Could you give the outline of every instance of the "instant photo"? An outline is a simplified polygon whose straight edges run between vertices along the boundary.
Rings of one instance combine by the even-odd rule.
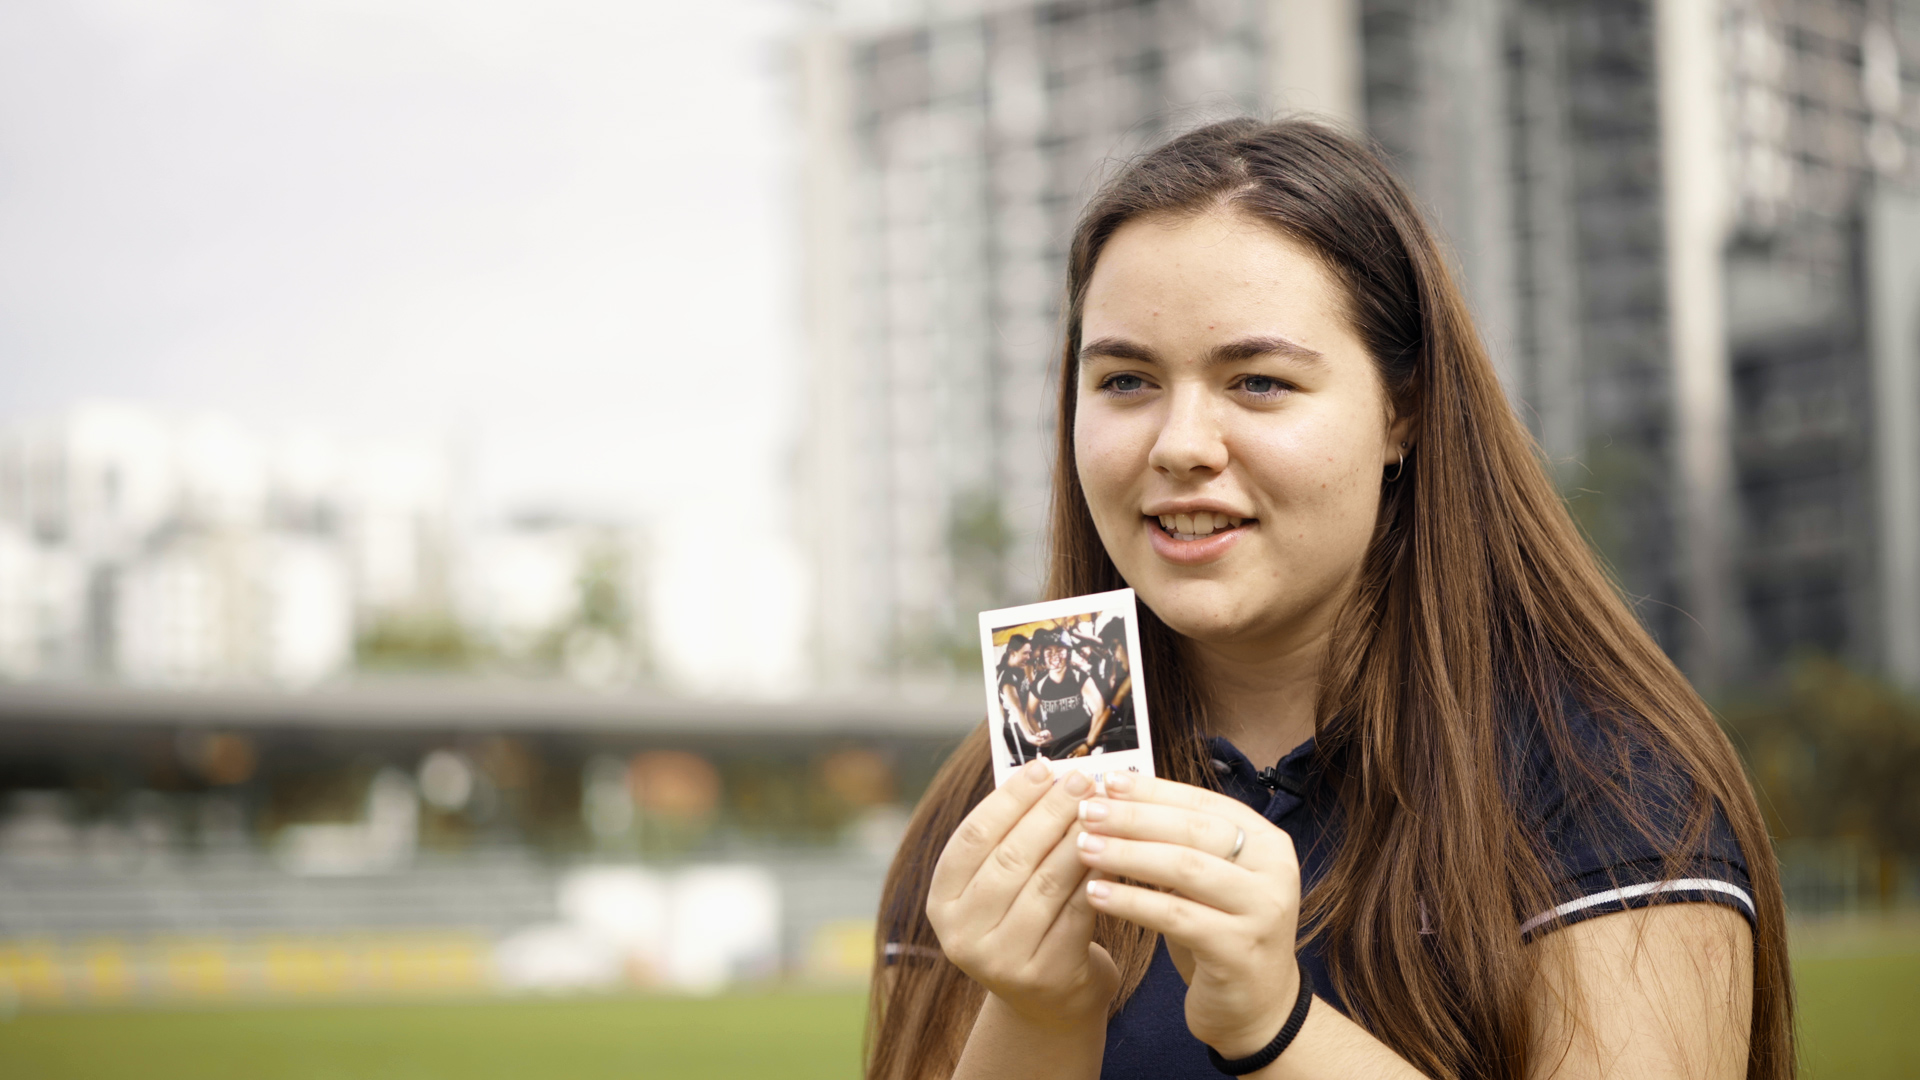
[[[1057,775],[1070,770],[1096,775],[1121,770],[1153,775],[1145,689],[1139,662],[1140,651],[1134,590],[1127,589],[980,613],[980,625],[996,785],[1031,760],[1047,760]]]

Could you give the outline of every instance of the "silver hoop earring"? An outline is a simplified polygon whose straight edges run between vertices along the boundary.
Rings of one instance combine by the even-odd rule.
[[[1392,475],[1384,477],[1384,482],[1389,483],[1397,481],[1404,471],[1405,449],[1403,443],[1395,471]]]

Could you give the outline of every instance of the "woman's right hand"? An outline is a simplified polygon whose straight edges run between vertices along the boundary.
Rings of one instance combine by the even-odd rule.
[[[1120,981],[1117,968],[1104,948],[1091,940],[1094,916],[1083,885],[1087,877],[1076,846],[1078,803],[1093,790],[1089,779],[1076,771],[1055,783],[1046,761],[1031,762],[985,799],[958,826],[937,863],[930,884],[927,915],[948,959],[1029,1023],[1044,1028],[1078,1027],[1103,1020]]]

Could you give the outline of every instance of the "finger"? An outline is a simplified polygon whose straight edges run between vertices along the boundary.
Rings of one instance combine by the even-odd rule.
[[[1139,803],[1095,798],[1083,800],[1078,809],[1084,829],[1102,835],[1181,845],[1246,866],[1294,865],[1291,840],[1285,833],[1262,819],[1257,825],[1244,825],[1214,813],[1155,803]]]
[[[1123,877],[1171,889],[1213,909],[1233,915],[1245,915],[1269,909],[1276,901],[1273,887],[1263,884],[1260,873],[1183,845],[1135,840],[1083,832],[1079,838],[1081,862],[1110,876]]]
[[[960,893],[965,900],[987,909],[1000,910],[1010,905],[1043,861],[1077,821],[1079,800],[1091,791],[1091,783],[1082,774],[1070,773],[1035,802],[979,865]]]
[[[985,861],[1032,807],[1054,788],[1051,768],[1044,762],[1033,762],[1023,768],[978,804],[959,825],[943,850],[930,880],[929,902],[942,902],[960,895]]]
[[[1269,824],[1265,818],[1240,801],[1224,794],[1199,787],[1170,780],[1127,772],[1107,773],[1106,786],[1108,796],[1116,801],[1165,805],[1218,815],[1244,827],[1250,822]]]
[[[1095,913],[1086,889],[1088,881],[1098,876],[1096,872],[1083,870],[1080,876],[1074,883],[1071,893],[1034,952],[1035,957],[1045,962],[1071,963],[1084,954],[1087,944],[1092,941]]]
[[[1039,945],[1068,903],[1081,896],[1088,869],[1082,863],[1076,840],[1080,830],[1069,825],[1068,830],[1029,876],[1007,907],[1005,914],[991,932],[1015,954],[1027,955]]]
[[[1167,945],[1169,956],[1182,979],[1189,987],[1192,983],[1196,965],[1193,949],[1183,944],[1169,941]]]
[[[1231,934],[1233,917],[1189,898],[1109,880],[1097,879],[1088,882],[1085,888],[1094,911],[1107,913],[1161,934],[1172,944],[1176,943],[1203,954],[1208,951],[1201,944],[1210,938],[1219,940]]]

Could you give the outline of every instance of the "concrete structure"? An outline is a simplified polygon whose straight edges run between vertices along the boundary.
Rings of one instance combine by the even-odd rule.
[[[1724,260],[1733,407],[1732,451],[1740,510],[1735,581],[1751,644],[1747,672],[1764,676],[1797,649],[1819,649],[1920,687],[1920,633],[1913,628],[1920,594],[1920,445],[1912,436],[1920,411],[1914,335],[1920,300],[1913,253],[1920,241],[1914,212],[1916,99],[1907,84],[1920,53],[1920,6],[1909,2],[1852,6],[1797,0],[1765,4],[1744,0],[1724,8],[1725,116],[1732,208]]]
[[[187,997],[244,999],[282,995],[576,986],[565,961],[585,959],[598,982],[714,986],[735,977],[862,978],[870,961],[878,891],[913,801],[956,742],[980,722],[977,702],[840,697],[788,703],[693,701],[635,692],[594,692],[555,682],[421,680],[321,686],[299,695],[252,688],[162,690],[59,683],[0,685],[0,995],[28,1007],[172,1000],[199,984],[179,978],[187,948],[219,979]],[[634,910],[592,883],[656,887],[667,912]],[[606,930],[621,952],[650,944],[649,963],[605,965]],[[303,983],[297,957],[322,955],[334,978]],[[691,806],[662,772],[705,783],[704,804]],[[609,796],[625,809],[611,829],[594,819]],[[380,976],[404,962],[418,978],[401,986]]]
[[[1766,676],[1796,649],[1819,648],[1920,685],[1920,385],[1915,356],[1915,104],[1907,83],[1920,37],[1920,4],[1837,5],[1811,0],[1363,0],[1325,5],[1278,1],[1261,5],[980,3],[819,31],[810,71],[809,148],[834,147],[808,188],[815,267],[817,368],[812,504],[834,528],[818,547],[823,616],[818,632],[823,671],[892,673],[940,658],[926,643],[987,601],[1033,592],[1049,432],[1046,409],[1062,244],[1079,205],[1107,162],[1218,112],[1316,106],[1359,119],[1413,185],[1451,245],[1494,361],[1585,527],[1651,631],[1705,688]],[[1012,538],[979,558],[977,535]]]

